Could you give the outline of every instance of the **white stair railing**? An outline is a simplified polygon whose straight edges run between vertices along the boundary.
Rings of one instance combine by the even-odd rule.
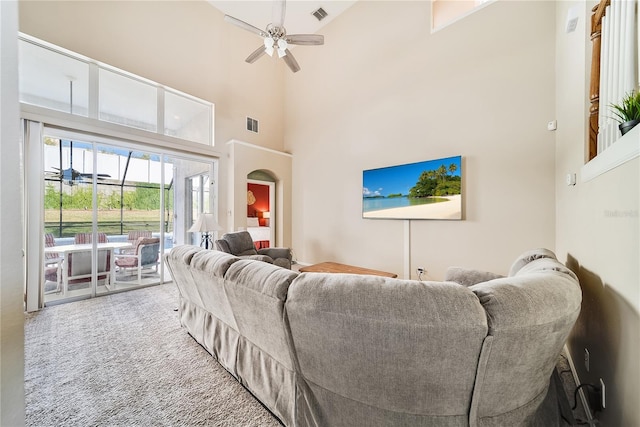
[[[640,44],[638,28],[638,0],[611,0],[602,19],[601,50],[600,59],[600,83],[597,149],[598,154],[610,147],[620,136],[618,128],[618,123],[614,118],[610,105],[614,103],[618,104],[627,94],[639,86],[638,63]]]

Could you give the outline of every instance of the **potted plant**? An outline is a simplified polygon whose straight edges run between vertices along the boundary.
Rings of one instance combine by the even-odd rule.
[[[639,123],[640,123],[640,91],[632,91],[623,98],[620,104],[611,104],[610,106],[619,123],[619,128],[622,134],[623,135],[629,131]]]

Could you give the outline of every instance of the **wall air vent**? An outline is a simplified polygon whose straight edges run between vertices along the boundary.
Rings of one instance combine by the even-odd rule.
[[[316,10],[317,11],[312,12],[312,15],[320,21],[322,21],[328,15],[326,11],[321,7]]]
[[[247,130],[253,132],[258,133],[258,120],[248,117],[247,118]]]

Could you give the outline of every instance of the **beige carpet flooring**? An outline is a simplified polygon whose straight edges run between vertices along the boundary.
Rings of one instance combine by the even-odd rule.
[[[177,292],[173,283],[103,297],[50,307],[25,317],[25,387],[26,425],[35,427],[92,426],[277,426],[282,425],[269,412],[180,327],[177,315]]]

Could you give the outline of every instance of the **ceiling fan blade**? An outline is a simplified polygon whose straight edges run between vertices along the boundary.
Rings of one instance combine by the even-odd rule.
[[[289,44],[298,45],[324,45],[324,36],[316,34],[295,34],[293,35],[288,35],[284,38]]]
[[[248,63],[253,63],[258,59],[263,56],[266,52],[264,45],[262,45],[258,48],[248,56],[245,60]]]
[[[285,51],[286,55],[282,58],[289,67],[294,73],[300,70],[300,67],[298,63],[291,53],[287,48]]]
[[[285,15],[286,11],[286,0],[274,0],[273,4],[272,15],[272,24],[277,27],[281,28],[284,24]]]
[[[90,173],[79,173],[78,176],[82,178],[92,178],[94,174]],[[96,176],[98,178],[109,178],[112,177],[108,174],[103,174],[98,173]]]
[[[265,32],[254,26],[243,21],[233,17],[229,15],[225,15],[224,20],[235,25],[248,31],[256,34],[262,37],[268,36]]]

